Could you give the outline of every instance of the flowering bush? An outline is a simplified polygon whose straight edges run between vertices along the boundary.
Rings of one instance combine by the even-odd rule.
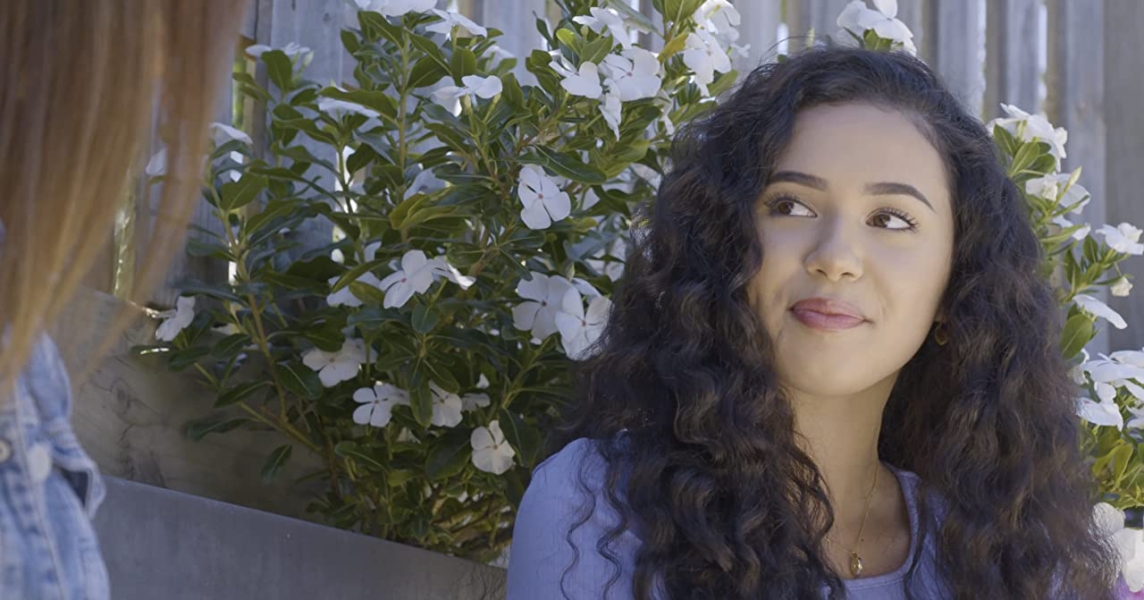
[[[359,27],[342,32],[343,43],[357,63],[351,90],[304,79],[312,53],[297,44],[278,49],[251,47],[273,85],[265,90],[249,75],[235,76],[243,93],[265,104],[269,118],[267,153],[255,153],[248,135],[220,125],[204,190],[224,233],[192,240],[189,252],[230,262],[234,275],[227,285],[191,285],[159,328],[158,343],[138,350],[165,354],[170,369],[195,369],[217,396],[218,418],[189,426],[192,437],[239,428],[274,429],[287,441],[268,457],[262,476],[274,478],[297,446],[322,458],[328,491],[310,508],[336,526],[477,560],[497,558],[506,544],[528,473],[538,460],[544,423],[569,396],[569,362],[588,355],[610,309],[609,295],[623,268],[628,230],[639,223],[632,207],[651,198],[665,162],[674,123],[701,114],[736,80],[727,53],[735,50],[737,14],[726,0],[661,0],[655,7],[668,18],[657,24],[621,3],[564,0],[559,23],[536,22],[546,46],[517,59],[495,46],[499,32],[417,0],[357,0]],[[334,235],[322,247],[300,247],[297,231],[332,226]],[[666,40],[657,54],[638,47],[631,39],[638,30]],[[537,83],[525,85],[512,71],[519,59]],[[163,156],[156,156],[147,172],[161,180]]]

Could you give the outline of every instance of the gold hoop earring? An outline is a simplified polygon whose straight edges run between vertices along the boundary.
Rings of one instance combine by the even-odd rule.
[[[940,346],[945,346],[948,342],[948,336],[945,327],[945,322],[937,323],[933,333],[935,342]]]

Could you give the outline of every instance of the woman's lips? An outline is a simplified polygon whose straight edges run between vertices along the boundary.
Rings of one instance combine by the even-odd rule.
[[[791,312],[799,322],[813,329],[829,331],[843,330],[855,327],[865,322],[863,319],[847,315],[827,314],[803,308],[792,308]]]

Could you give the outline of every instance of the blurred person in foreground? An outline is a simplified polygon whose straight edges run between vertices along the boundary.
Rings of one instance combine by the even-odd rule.
[[[199,196],[202,164],[217,96],[224,83],[248,0],[5,0],[0,3],[0,189],[0,324],[0,599],[107,599],[110,594],[106,568],[90,521],[105,495],[98,468],[79,444],[70,423],[73,384],[46,329],[62,318],[87,273],[105,253],[118,212],[140,170],[156,116],[168,146],[166,176],[147,246],[139,248],[139,266],[126,306],[140,303],[182,246],[186,224]],[[132,316],[125,310],[96,340],[101,352]],[[76,323],[96,334],[90,323],[68,318],[73,331]],[[84,356],[90,367],[100,351]]]

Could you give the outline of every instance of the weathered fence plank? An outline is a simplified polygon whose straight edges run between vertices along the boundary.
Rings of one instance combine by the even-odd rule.
[[[1049,0],[1048,22],[1048,94],[1045,104],[1045,112],[1050,120],[1068,130],[1067,157],[1062,163],[1062,170],[1070,171],[1079,166],[1083,169],[1081,183],[1092,193],[1092,199],[1079,219],[1098,227],[1105,222],[1108,209],[1108,174],[1106,159],[1106,123],[1103,109],[1105,80],[1103,69],[1098,67],[1104,63],[1103,19],[1101,3],[1093,3],[1082,0]],[[1096,338],[1086,347],[1090,353],[1107,352],[1112,341],[1106,323],[1100,322]],[[1101,289],[1095,296],[1107,301],[1108,293]],[[1117,177],[1125,177],[1127,173],[1118,173]]]
[[[985,84],[981,60],[984,52],[983,43],[982,20],[984,15],[978,2],[962,0],[930,0],[925,16],[926,35],[918,46],[924,60],[939,72],[950,89],[962,102],[964,107],[975,115],[980,115]]]
[[[1077,110],[1083,120],[1069,130],[1069,153],[1087,161],[1098,155],[1090,146],[1074,144],[1074,134],[1084,140],[1093,133],[1088,129],[1107,123],[1109,127],[1097,129],[1105,143],[1101,159],[1105,161],[1106,177],[1101,196],[1106,198],[1106,219],[1091,221],[1095,224],[1128,222],[1136,226],[1144,226],[1144,201],[1140,198],[1144,185],[1144,170],[1140,167],[1144,152],[1144,119],[1141,115],[1141,100],[1144,96],[1144,79],[1139,74],[1140,65],[1144,63],[1144,37],[1140,34],[1144,19],[1144,4],[1135,0],[1108,0],[1102,3],[1070,2],[1075,4],[1083,4],[1086,15],[1074,15],[1080,22],[1089,24],[1087,30],[1076,32],[1076,43],[1103,45],[1103,61],[1097,63],[1073,50],[1069,55],[1070,61],[1080,73],[1065,86],[1067,93],[1079,95]],[[1138,286],[1128,298],[1112,298],[1111,306],[1123,315],[1130,326],[1125,330],[1110,329],[1110,349],[1140,349],[1144,344],[1144,258],[1133,257],[1123,263],[1122,271],[1131,275]],[[1103,99],[1093,91],[1093,81],[1102,75],[1103,64]],[[1102,7],[1104,12],[1102,21],[1098,15]],[[1103,24],[1103,31],[1093,29]]]
[[[987,120],[1001,115],[1000,103],[1014,104],[1029,112],[1038,112],[1038,87],[1041,75],[1038,58],[1041,49],[1038,28],[1041,0],[997,0],[987,3],[986,26],[986,79],[984,113]]]
[[[738,30],[740,34],[738,44],[749,45],[747,57],[734,57],[733,66],[743,75],[761,64],[774,61],[777,55],[778,29],[782,19],[781,10],[781,3],[776,0],[735,0],[733,4],[741,16],[741,21]]]

